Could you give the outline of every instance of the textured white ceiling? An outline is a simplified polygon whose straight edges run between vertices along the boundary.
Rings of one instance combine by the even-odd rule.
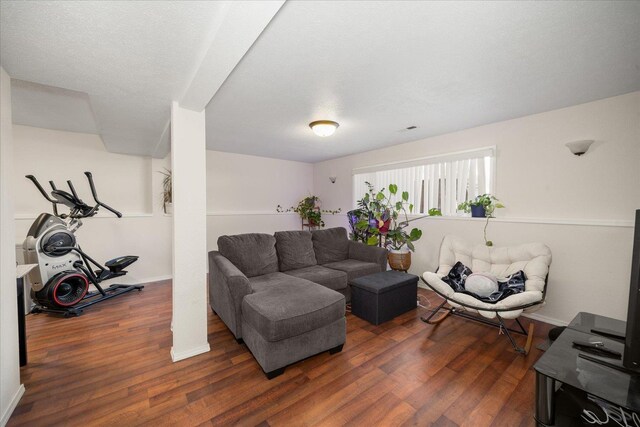
[[[87,94],[103,139],[109,151],[146,155],[153,155],[168,122],[171,100],[181,98],[210,43],[216,18],[224,2],[138,1],[50,1],[27,2],[3,0],[0,4],[0,62],[12,78],[66,89]],[[42,117],[42,109],[32,111],[32,124],[55,120],[54,116]],[[15,103],[26,105],[29,101],[20,99],[24,91],[16,90]],[[73,105],[68,105],[68,115],[74,115],[78,112]],[[24,111],[18,115],[25,117]],[[60,115],[63,109],[54,114]]]
[[[17,123],[100,134],[110,151],[163,157],[169,149],[168,124],[171,100],[180,100],[196,109],[217,93],[207,107],[207,145],[210,149],[313,162],[620,94],[640,89],[640,2],[392,2],[306,1],[288,2],[278,11],[283,0],[267,2],[97,1],[18,2],[0,1],[0,63],[14,79],[14,115]],[[337,120],[341,126],[334,136],[320,139],[311,132],[307,123],[320,119]],[[412,131],[403,130],[412,124],[419,127]]]
[[[640,90],[640,2],[396,2],[300,1],[286,3],[207,106],[207,145],[209,149],[313,162],[485,124]],[[308,123],[319,118],[340,122],[340,128],[331,138],[319,138],[310,131]],[[403,129],[412,125],[419,127],[411,132]]]
[[[51,129],[85,133],[100,134],[99,129],[90,103],[89,96],[85,93],[13,79],[12,84],[12,115],[13,123]]]

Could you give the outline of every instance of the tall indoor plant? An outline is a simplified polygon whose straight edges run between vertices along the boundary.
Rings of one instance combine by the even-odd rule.
[[[390,184],[388,188],[377,191],[367,181],[368,191],[357,203],[358,208],[348,214],[352,232],[351,239],[362,241],[370,245],[378,245],[386,247],[389,251],[388,261],[392,269],[407,271],[411,264],[411,251],[415,250],[414,242],[422,238],[422,231],[416,227],[408,231],[409,222],[423,217],[409,219],[408,215],[413,212],[414,206],[409,203],[409,193],[405,191],[399,192],[396,184]],[[436,215],[440,213],[436,210],[431,210],[430,215]]]

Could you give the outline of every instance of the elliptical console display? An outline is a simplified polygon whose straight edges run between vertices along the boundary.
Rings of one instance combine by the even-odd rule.
[[[45,199],[52,203],[53,214],[41,213],[31,226],[23,245],[25,263],[38,265],[28,274],[31,285],[31,295],[36,305],[32,313],[45,312],[61,314],[67,317],[80,315],[86,307],[126,293],[135,290],[141,291],[144,286],[114,284],[103,290],[100,284],[102,281],[125,275],[125,268],[137,261],[138,256],[123,256],[107,261],[104,267],[81,250],[74,233],[82,226],[82,219],[96,215],[101,207],[120,218],[122,214],[109,206],[99,201],[91,172],[85,172],[96,205],[88,206],[79,198],[71,181],[67,181],[70,192],[59,190],[52,181],[48,181],[53,191],[48,195],[33,174],[26,176],[36,187]],[[63,205],[70,209],[68,214],[58,213],[58,205]],[[90,284],[97,290],[89,293]]]

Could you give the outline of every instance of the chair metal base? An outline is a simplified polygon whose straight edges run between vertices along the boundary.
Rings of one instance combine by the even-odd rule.
[[[514,319],[519,327],[519,330],[508,328],[503,319],[496,311],[497,322],[491,321],[485,318],[472,315],[463,310],[459,310],[453,307],[445,307],[448,301],[444,300],[428,317],[420,317],[426,323],[436,325],[443,321],[450,314],[454,315],[491,326],[499,328],[501,333],[504,332],[515,351],[526,356],[529,352],[532,344],[534,328],[534,324],[530,323],[528,332],[521,323],[518,318]],[[519,347],[510,332],[521,334],[527,336],[527,341],[524,347]],[[431,320],[440,310],[444,310],[445,314],[435,320]]]

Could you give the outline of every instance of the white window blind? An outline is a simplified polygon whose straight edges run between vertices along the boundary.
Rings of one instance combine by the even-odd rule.
[[[397,184],[399,191],[408,191],[410,196],[409,203],[414,204],[414,213],[426,213],[433,208],[440,209],[443,215],[452,216],[457,214],[456,209],[459,203],[472,199],[481,194],[493,192],[493,179],[495,168],[495,147],[481,149],[382,165],[360,168],[353,171],[354,206],[356,201],[362,198],[368,190],[366,182],[371,183],[377,191],[383,188],[388,188],[389,184]]]

